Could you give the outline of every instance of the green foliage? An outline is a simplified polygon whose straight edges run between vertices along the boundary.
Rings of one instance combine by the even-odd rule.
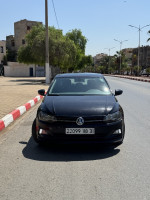
[[[50,65],[55,66],[59,66],[64,72],[67,71],[72,71],[75,69],[80,69],[84,67],[86,65],[90,65],[92,62],[92,57],[90,56],[85,56],[85,46],[87,41],[80,30],[75,29],[65,35],[63,35],[62,30],[55,29],[54,27],[49,27],[49,59]],[[38,26],[34,26],[31,31],[27,34],[26,39],[27,43],[26,46],[21,47],[18,52],[18,61],[21,62],[28,64],[37,64],[44,65],[45,61],[45,26],[44,26],[40,24]]]
[[[7,55],[7,61],[16,62],[17,52],[14,50],[7,50],[6,57]]]
[[[7,57],[8,56],[4,55],[3,60],[3,65],[7,65]]]
[[[149,39],[148,37],[147,42],[150,41],[150,37]],[[148,34],[150,34],[150,30],[149,29]]]
[[[66,36],[69,40],[73,41],[75,45],[77,50],[75,66],[74,65],[75,69],[76,70],[80,70],[86,66],[92,65],[93,61],[92,57],[91,56],[87,56],[85,55],[85,51],[87,40],[85,36],[83,36],[81,30],[75,29],[73,30],[72,31],[67,33]]]
[[[83,68],[79,71],[84,72],[96,72],[96,67],[92,66],[87,66]]]
[[[18,53],[18,61],[23,63],[30,64],[44,64],[45,58],[45,40],[44,38],[45,30],[44,26],[40,25],[36,25],[38,26],[34,26],[32,29],[26,36],[27,45],[25,46],[20,47]]]
[[[81,53],[80,58],[80,62],[78,59],[77,61],[78,65],[77,65],[76,69],[80,69],[79,70],[87,66],[91,66],[93,63],[93,61],[92,56],[88,55],[90,56],[82,55]]]
[[[81,53],[85,54],[85,49],[87,41],[86,37],[82,35],[82,34],[81,30],[76,29],[72,30],[72,31],[67,33],[66,35],[70,40],[74,41],[75,45],[81,50]]]
[[[127,74],[128,76],[131,70],[131,67],[129,66],[126,67]]]
[[[108,70],[109,75],[110,74],[114,73],[115,69],[113,67],[109,67]]]
[[[137,76],[138,76],[140,71],[141,71],[142,67],[134,66],[133,69],[134,74]]]
[[[150,67],[148,68],[146,68],[146,73],[148,77],[150,74]]]
[[[103,74],[107,73],[106,72],[106,66],[99,66],[96,68],[96,72]]]
[[[107,67],[108,67],[109,63],[109,56],[104,56],[101,60],[101,65]]]

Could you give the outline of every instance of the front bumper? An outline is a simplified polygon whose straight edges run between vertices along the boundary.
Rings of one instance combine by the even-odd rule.
[[[98,124],[100,123],[94,124],[84,124],[84,126],[80,126],[80,127],[74,123],[70,124],[61,124],[57,123],[51,124],[45,123],[41,121],[38,120],[38,118],[36,119],[37,133],[38,139],[41,141],[47,141],[53,143],[69,144],[78,143],[102,143],[107,144],[105,143],[112,144],[119,143],[123,142],[124,134],[124,121],[122,120],[120,121],[107,124]],[[66,127],[67,128],[94,128],[95,130],[95,134],[93,135],[74,135],[76,134],[71,135],[67,135],[65,132]],[[42,134],[38,133],[41,132],[38,130],[44,130],[44,134],[40,133]],[[120,130],[119,133],[116,134],[116,130]]]

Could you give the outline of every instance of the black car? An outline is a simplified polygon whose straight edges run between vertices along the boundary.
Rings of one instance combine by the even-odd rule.
[[[61,74],[56,76],[52,82],[46,94],[44,89],[38,91],[39,94],[45,96],[41,104],[38,109],[36,118],[33,123],[32,128],[32,135],[34,139],[37,143],[42,143],[46,141],[53,143],[109,143],[118,145],[122,143],[124,138],[125,132],[124,114],[122,108],[119,104],[115,96],[122,94],[123,90],[115,90],[115,94],[112,93],[108,84],[103,75],[95,73],[69,73],[67,74]]]

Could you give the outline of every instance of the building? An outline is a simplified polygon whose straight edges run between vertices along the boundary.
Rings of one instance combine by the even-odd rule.
[[[99,53],[101,54],[97,54],[93,59],[94,61],[94,65],[100,65],[103,58],[109,55],[103,53]]]
[[[0,64],[3,63],[3,59],[6,54],[6,41],[2,40],[0,42]]]
[[[142,67],[142,69],[146,69],[146,68],[150,67],[150,46],[144,46],[140,47],[139,62],[140,67]],[[138,65],[138,60],[137,62],[138,58],[138,48],[134,48],[136,49],[133,49],[133,56],[137,58],[134,62],[134,59],[132,64],[134,65]]]
[[[130,66],[131,68],[132,64],[133,50],[133,48],[125,48],[127,49],[122,49],[122,51],[125,56],[126,57],[128,66]]]
[[[141,46],[140,49],[139,60],[139,64],[142,69],[146,69],[146,68],[150,67],[150,46]],[[124,49],[122,50],[128,60],[127,63],[128,61],[128,66],[132,66],[133,67],[138,65],[138,48],[126,48],[128,49]]]
[[[32,28],[32,27],[37,25],[38,24],[42,24],[42,22],[32,21],[30,21],[25,19],[14,23],[14,35],[12,35],[6,36],[6,47],[10,53],[11,57],[12,58],[7,60],[10,62],[6,63],[9,65],[5,66],[4,67],[4,74],[5,76],[20,77],[31,77],[35,76],[44,77],[45,75],[45,70],[44,66],[36,66],[32,64],[33,65],[28,65],[21,63],[16,62],[17,59],[16,58],[17,52],[20,47],[26,45],[26,41],[25,38],[27,34]]]
[[[25,45],[26,43],[25,37],[27,33],[31,30],[32,27],[37,25],[38,24],[42,24],[42,22],[32,21],[30,21],[25,19],[14,23],[14,35],[10,35],[6,37],[6,47],[8,50],[15,51],[17,52],[20,46]]]

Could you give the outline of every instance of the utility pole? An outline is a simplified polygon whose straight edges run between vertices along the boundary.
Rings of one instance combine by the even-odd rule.
[[[49,65],[49,43],[48,28],[48,0],[45,0],[45,26],[46,32],[45,30],[46,34],[45,41],[46,50],[45,48],[46,52],[45,59],[46,63],[45,61],[46,73],[46,83],[49,84],[51,79],[51,69]]]
[[[150,24],[148,25],[146,25],[142,27],[141,28],[139,24],[139,27],[133,26],[134,25],[129,25],[130,27],[138,29],[139,33],[139,39],[138,52],[138,73],[139,75],[140,61],[140,33],[142,29],[148,26],[150,26]]]
[[[120,41],[115,39],[114,40],[120,43],[120,69],[119,70],[121,75],[121,61],[122,63],[121,56],[122,44],[124,42],[129,40]]]

